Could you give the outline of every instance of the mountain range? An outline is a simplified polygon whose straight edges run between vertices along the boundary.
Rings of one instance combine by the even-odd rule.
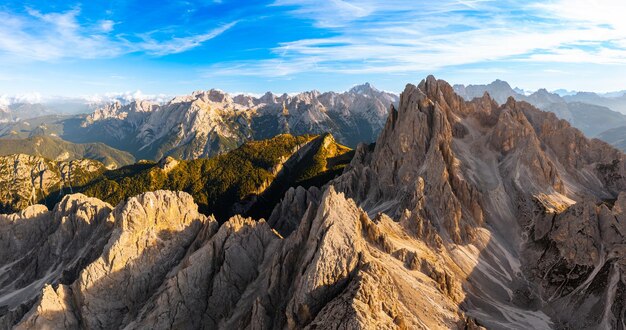
[[[155,102],[162,103],[167,96],[161,95],[145,95],[138,91],[134,93],[109,93],[102,95],[97,95],[77,97],[72,97],[50,96],[44,97],[36,93],[31,95],[30,94],[13,96],[5,95],[0,95],[0,123],[9,123],[32,118],[48,115],[65,115],[88,114],[111,103],[119,102],[127,104],[135,100],[140,100],[147,99]]]
[[[599,139],[591,139],[553,113],[541,111],[528,102],[508,96],[503,102],[484,93],[477,98],[461,93],[446,82],[429,76],[417,85],[408,84],[398,99],[389,99],[380,133],[373,144],[360,143],[353,152],[335,143],[329,134],[318,137],[281,136],[211,158],[219,161],[206,167],[210,173],[249,173],[275,167],[260,160],[294,158],[313,171],[287,178],[319,178],[306,187],[291,185],[280,190],[281,199],[265,205],[269,217],[234,211],[219,220],[198,210],[201,199],[167,183],[171,178],[194,172],[187,169],[191,163],[166,158],[158,166],[144,161],[146,180],[139,180],[130,166],[106,174],[111,186],[120,182],[166,182],[149,188],[174,190],[138,191],[115,201],[116,205],[82,194],[67,194],[52,208],[34,204],[17,213],[0,216],[0,325],[22,329],[170,329],[174,328],[337,329],[567,329],[618,329],[626,326],[626,154]],[[215,90],[156,107],[149,104],[130,107],[114,106],[83,119],[86,128],[100,123],[127,121],[128,134],[156,142],[163,136],[153,121],[170,116],[179,103],[196,105],[178,108],[184,118],[202,115],[184,109],[216,110],[214,104],[228,104],[230,99]],[[332,117],[322,101],[373,99],[310,93],[296,97],[271,95],[246,104],[259,119],[265,115],[293,128],[321,129]],[[260,133],[236,111],[245,100],[233,98],[227,116],[244,127],[252,127],[251,138]],[[288,147],[294,141],[325,151],[293,155]],[[374,108],[341,107],[350,113],[363,113],[374,124]],[[218,135],[235,134],[217,124],[210,131]],[[171,145],[180,147],[185,131],[181,127]],[[252,180],[251,184],[265,186],[267,181]],[[349,120],[345,127],[361,127]],[[294,114],[306,119],[291,121]],[[278,149],[268,146],[278,140]],[[318,177],[328,170],[333,175]],[[171,173],[159,179],[156,174]]]
[[[4,105],[0,105],[0,123],[12,123],[23,119],[27,119],[46,115],[51,114],[51,111],[44,106],[40,104],[22,103],[14,103],[16,104]]]
[[[195,92],[190,95],[176,97],[167,102],[142,101],[129,98],[114,99],[113,103],[106,103],[107,98],[89,103],[75,101],[74,104],[84,104],[89,114],[72,115],[73,111],[60,111],[68,101],[58,103],[59,108],[50,107],[52,103],[40,104],[15,103],[10,105],[17,110],[4,117],[17,118],[19,113],[24,119],[0,122],[0,137],[25,138],[37,135],[53,135],[74,143],[103,143],[132,154],[136,159],[158,160],[165,156],[189,159],[214,155],[234,148],[246,141],[269,138],[281,133],[310,134],[332,133],[340,143],[354,148],[360,142],[373,142],[381,130],[389,103],[397,103],[398,95],[380,91],[366,82],[342,93],[313,91],[291,95],[275,95],[269,92],[260,97],[241,95],[232,96],[218,90]],[[622,141],[626,139],[626,115],[614,110],[620,109],[619,100],[624,97],[623,93],[600,94],[576,92],[558,94],[542,89],[530,94],[503,81],[497,80],[487,85],[454,85],[455,91],[467,100],[482,96],[486,92],[500,104],[505,103],[508,97],[526,101],[543,110],[553,112],[560,118],[566,120],[590,137],[601,138],[625,151]]]
[[[553,112],[560,118],[566,120],[585,133],[588,137],[607,138],[606,142],[612,143],[621,139],[615,137],[617,131],[624,132],[619,134],[622,138],[626,138],[626,107],[620,103],[626,100],[622,93],[608,94],[616,96],[603,96],[593,93],[576,92],[562,97],[558,94],[549,92],[545,89],[541,89],[531,94],[521,94],[504,81],[497,80],[487,85],[455,85],[454,88],[456,92],[467,100],[482,97],[486,92],[500,104],[504,103],[509,97],[526,101],[542,110]],[[623,146],[618,143],[616,146],[624,151]],[[609,136],[604,133],[608,131],[613,131]]]
[[[292,96],[285,94],[279,96],[268,92],[259,98],[245,95],[232,96],[218,90],[195,92],[190,95],[177,97],[163,104],[146,101],[133,101],[127,104],[116,102],[101,108],[88,115],[40,117],[8,124],[0,128],[0,136],[24,138],[35,135],[54,135],[75,143],[90,143],[101,142],[113,147],[130,153],[137,159],[158,160],[166,156],[189,159],[212,156],[235,148],[246,141],[270,138],[276,135],[286,133],[297,135],[331,133],[340,143],[353,147],[360,142],[374,142],[383,126],[389,105],[398,101],[397,95],[377,90],[369,84],[363,84],[343,93],[310,91]]]

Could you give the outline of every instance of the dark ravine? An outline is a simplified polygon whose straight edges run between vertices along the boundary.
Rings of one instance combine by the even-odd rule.
[[[114,208],[81,195],[66,196],[53,212],[34,206],[19,214],[0,216],[2,241],[10,246],[10,254],[0,254],[0,280],[8,281],[0,300],[0,324],[23,329],[59,328],[124,329],[216,328],[295,329],[307,328],[444,329],[492,329],[624,328],[624,291],[626,283],[626,155],[601,141],[586,139],[583,134],[552,114],[542,112],[527,103],[509,99],[501,106],[487,96],[466,102],[446,82],[429,77],[416,86],[408,85],[390,114],[375,146],[360,145],[342,175],[321,188],[290,188],[267,221],[234,216],[220,226],[214,218],[201,215],[191,196],[183,192],[155,191],[130,198]],[[13,283],[8,275],[24,273],[25,253],[34,243],[20,233],[36,230],[41,233],[37,241],[70,242],[86,240],[64,236],[64,225],[42,226],[53,218],[68,226],[73,214],[80,214],[78,223],[101,228],[109,242],[101,248],[98,243],[67,254],[85,256],[63,281],[51,265],[41,264],[40,272],[50,276],[46,282],[35,276]],[[49,262],[67,269],[69,263],[57,257]],[[19,299],[6,303],[9,292],[19,292]],[[83,205],[77,210],[68,205]]]

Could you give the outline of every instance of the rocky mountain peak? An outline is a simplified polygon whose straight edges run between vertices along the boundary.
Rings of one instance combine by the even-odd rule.
[[[379,92],[379,90],[377,89],[368,82],[366,82],[366,83],[352,87],[349,91],[349,93],[360,94],[367,95],[371,95],[372,93]]]
[[[226,104],[233,103],[233,100],[229,94],[222,91],[218,89],[212,89],[208,91],[200,91],[192,93],[192,96],[197,99],[201,100],[204,102],[210,102],[222,104]]]
[[[145,100],[133,100],[133,101],[129,103],[129,107],[130,111],[135,112],[150,112],[156,110],[158,106],[158,103],[155,103],[151,101]]]
[[[541,108],[546,107],[550,105],[566,103],[558,94],[549,92],[547,89],[543,88],[526,97],[526,100],[530,103],[534,104],[536,106]]]
[[[239,94],[234,97],[233,100],[234,103],[250,108],[254,106],[255,105],[255,101],[256,99],[252,96],[243,94]]]
[[[261,103],[269,104],[273,104],[276,103],[276,99],[277,97],[272,92],[268,91],[262,96],[257,100]]]
[[[509,83],[500,79],[497,79],[491,83],[490,84],[490,85],[500,87],[498,88],[512,89]]]
[[[520,264],[505,255],[539,256],[530,251],[545,243],[525,240],[529,229],[541,232],[542,239],[547,231],[559,247],[553,259],[567,251],[567,270],[599,264],[603,254],[612,254],[613,248],[597,250],[599,240],[621,241],[625,237],[608,239],[595,229],[597,214],[610,212],[596,206],[599,200],[621,198],[617,195],[626,189],[625,155],[605,144],[588,140],[578,131],[552,114],[538,110],[528,103],[510,97],[500,106],[486,95],[468,102],[460,98],[448,83],[429,76],[417,86],[408,84],[401,95],[398,109],[393,108],[373,151],[360,146],[349,169],[333,183],[373,216],[382,212],[403,225],[406,230],[426,242],[434,249],[447,250],[451,246],[481,246],[481,254],[493,261],[483,261],[511,274],[502,288],[523,287],[528,279],[541,282],[551,294],[556,294],[573,307],[581,296],[573,297],[556,289],[561,283],[555,286],[515,269],[536,267],[536,260]],[[508,319],[505,323],[515,328],[528,321],[527,315],[519,319],[502,308],[514,296],[503,295],[499,299],[493,284],[478,284],[487,277],[496,276],[488,270],[475,270],[468,280],[466,307],[471,315],[483,315],[481,322],[488,325],[503,324],[490,310],[496,309]],[[548,315],[539,316],[532,327],[549,327]],[[551,227],[552,222],[550,212],[563,214],[558,227]],[[577,243],[567,244],[566,238],[578,230],[582,230]],[[541,293],[545,305],[560,305],[547,294]],[[555,318],[558,313],[570,314],[559,306],[559,313],[546,306],[546,312]],[[578,224],[566,225],[574,214],[582,215]],[[548,264],[540,264],[539,268],[556,278]],[[590,317],[594,315],[593,308],[581,313]],[[580,273],[594,282],[593,273]],[[482,287],[483,292],[472,291],[471,287]],[[489,232],[489,242],[483,241],[485,232]],[[593,324],[606,322],[596,317]],[[465,263],[453,256],[457,265]],[[586,253],[591,259],[582,258]]]
[[[486,85],[454,85],[453,88],[457,94],[467,100],[471,100],[475,98],[480,97],[486,92],[489,92],[496,102],[500,104],[505,103],[507,98],[511,96],[518,98],[524,96],[509,86],[508,82],[498,79]]]

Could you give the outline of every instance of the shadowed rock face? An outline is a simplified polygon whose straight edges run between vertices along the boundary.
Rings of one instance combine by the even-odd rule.
[[[7,328],[20,319],[32,304],[41,296],[43,288],[51,284],[70,283],[75,281],[80,271],[96,259],[101,253],[111,234],[112,222],[109,216],[113,207],[96,199],[77,194],[66,196],[51,212],[43,205],[32,206],[19,213],[8,215],[0,215],[0,307],[0,326]]]
[[[360,146],[345,173],[321,189],[290,188],[267,222],[235,216],[219,227],[214,219],[200,215],[188,194],[162,191],[140,195],[107,211],[101,226],[106,244],[92,244],[94,251],[74,276],[38,281],[41,277],[33,275],[27,280],[36,284],[28,297],[0,310],[0,324],[22,328],[159,329],[182,328],[246,328],[263,329],[338,328],[407,329],[492,328],[618,328],[624,324],[626,244],[626,175],[624,154],[598,141],[589,141],[566,123],[525,103],[510,99],[501,107],[487,96],[467,103],[456,95],[448,84],[430,77],[417,86],[408,85],[397,108],[392,108],[384,129],[375,146]],[[0,254],[0,280],[7,271],[19,272],[14,259],[36,243],[14,228],[5,240],[16,253]],[[51,237],[57,230],[46,224],[51,215],[34,206],[23,213],[4,217],[31,224],[40,237]]]

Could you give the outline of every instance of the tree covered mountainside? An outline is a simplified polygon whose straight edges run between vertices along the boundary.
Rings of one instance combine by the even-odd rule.
[[[330,134],[318,136],[311,135],[297,136],[285,134],[266,140],[248,142],[236,149],[214,157],[189,160],[178,160],[168,157],[159,162],[144,161],[114,170],[103,171],[97,175],[91,175],[79,185],[67,186],[59,186],[57,191],[46,190],[47,194],[40,194],[38,201],[52,207],[66,194],[79,192],[115,205],[130,197],[149,191],[162,190],[184,191],[192,195],[202,213],[213,214],[219,219],[224,219],[235,213],[248,213],[266,217],[288,188],[294,186],[321,186],[341,173],[343,169],[349,162],[353,153],[350,149],[337,143]],[[28,204],[20,203],[21,208]]]

